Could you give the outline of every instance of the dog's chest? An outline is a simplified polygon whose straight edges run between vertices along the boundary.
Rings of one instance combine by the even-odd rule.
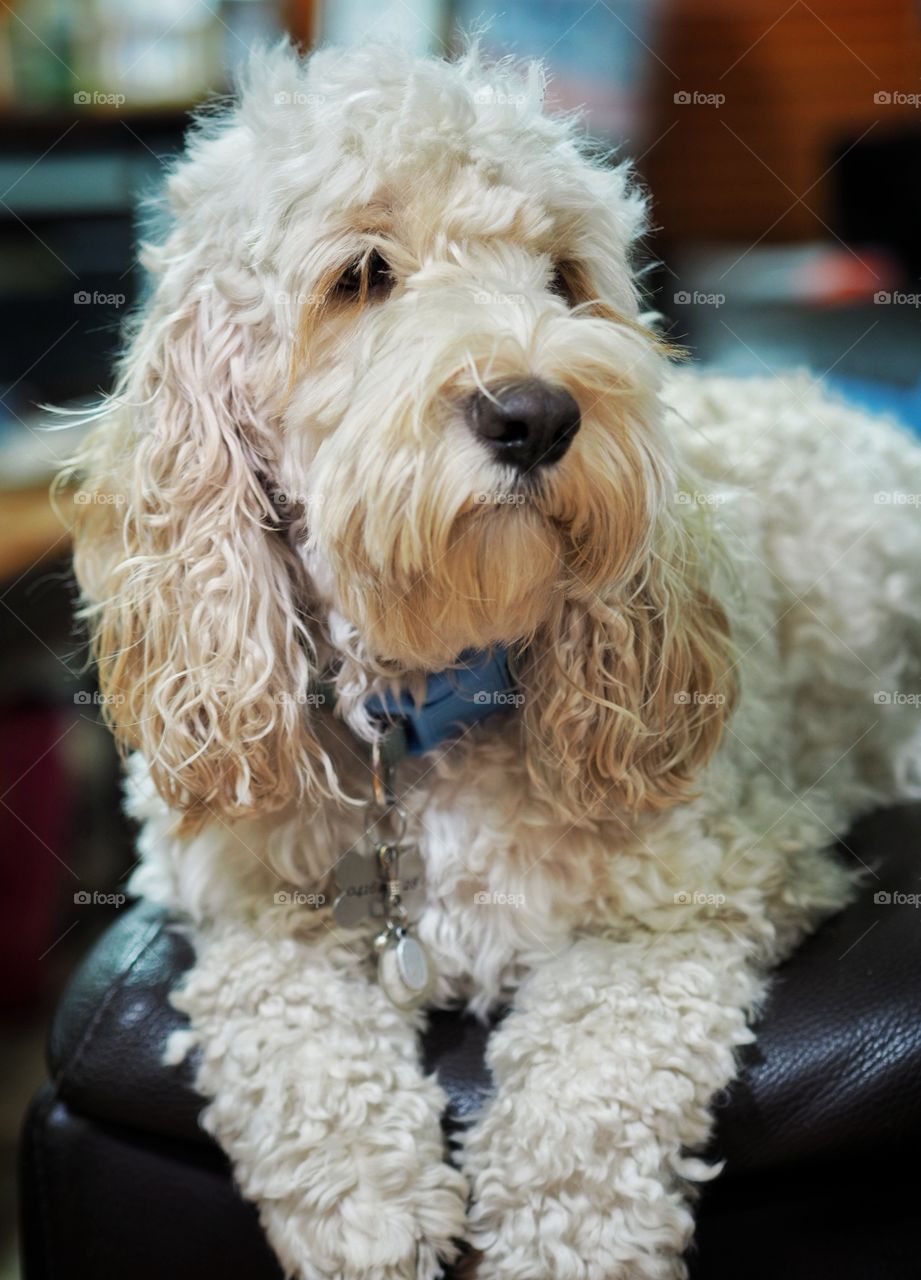
[[[610,911],[609,894],[611,850],[603,839],[539,817],[524,800],[515,805],[508,793],[494,793],[489,785],[463,793],[455,789],[442,796],[436,787],[412,824],[425,869],[427,903],[418,923],[418,933],[430,952],[438,977],[435,1000],[463,999],[482,1011],[512,992],[527,971],[552,957],[574,933]]]

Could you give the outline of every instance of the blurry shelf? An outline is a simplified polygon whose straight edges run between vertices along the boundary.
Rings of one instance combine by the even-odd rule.
[[[76,121],[104,123],[119,119],[169,122],[180,119],[201,104],[190,101],[126,108],[117,108],[113,106],[89,107],[73,106],[65,102],[55,107],[45,107],[34,110],[22,109],[7,106],[0,109],[0,130],[14,129],[18,131],[28,131],[35,128],[60,128]]]
[[[138,189],[160,175],[163,162],[178,150],[190,119],[188,111],[177,108],[166,112],[103,112],[0,115],[0,219],[121,212],[134,208]]]
[[[67,155],[47,154],[38,165],[28,154],[19,159],[0,158],[0,190],[8,192],[0,205],[0,219],[97,213],[121,212],[132,208],[136,202],[138,190],[160,173],[159,157],[133,141],[133,150],[110,150]]]
[[[164,107],[118,109],[112,108],[92,109],[62,106],[58,109],[35,111],[0,110],[0,140],[6,145],[14,145],[23,150],[52,143],[76,124],[80,126],[78,133],[83,139],[87,133],[103,133],[125,125],[145,131],[172,131],[184,129],[189,122],[190,114],[200,103]]]
[[[45,484],[18,490],[0,491],[0,528],[4,529],[0,542],[0,583],[14,580],[34,566],[49,558],[63,556],[70,547],[70,536],[50,503],[49,486]]]

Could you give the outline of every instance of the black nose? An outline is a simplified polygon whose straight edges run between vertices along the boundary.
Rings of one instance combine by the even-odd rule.
[[[563,457],[580,426],[580,410],[573,396],[563,388],[533,378],[507,383],[473,395],[468,402],[466,410],[468,424],[475,434],[488,444],[496,460],[508,463],[525,472],[557,462]]]

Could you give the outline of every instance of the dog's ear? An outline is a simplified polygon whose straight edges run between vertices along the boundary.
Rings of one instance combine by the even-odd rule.
[[[73,467],[76,486],[75,567],[90,627],[106,714],[122,749],[141,749],[159,791],[191,829],[211,813],[233,818],[281,806],[297,794],[322,793],[330,783],[330,764],[309,727],[307,703],[315,653],[295,585],[293,556],[258,477],[270,462],[273,432],[247,383],[262,336],[236,319],[235,304],[215,285],[171,279],[169,266],[125,357],[120,384]]]
[[[615,812],[621,806],[635,812],[658,810],[689,798],[697,774],[715,750],[735,700],[734,655],[726,613],[696,578],[698,558],[688,529],[676,521],[635,581],[610,593],[568,595],[525,656],[521,673],[528,767],[535,782],[561,802],[574,821]]]

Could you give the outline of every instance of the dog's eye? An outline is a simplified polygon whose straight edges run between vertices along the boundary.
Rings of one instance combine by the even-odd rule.
[[[352,299],[363,300],[368,297],[380,297],[390,291],[394,282],[389,265],[377,250],[373,250],[362,258],[350,264],[339,278],[335,287],[335,294],[344,299]]]
[[[550,290],[571,306],[576,306],[579,300],[576,295],[576,290],[573,283],[571,275],[567,270],[566,264],[558,263],[554,266],[550,281]]]

